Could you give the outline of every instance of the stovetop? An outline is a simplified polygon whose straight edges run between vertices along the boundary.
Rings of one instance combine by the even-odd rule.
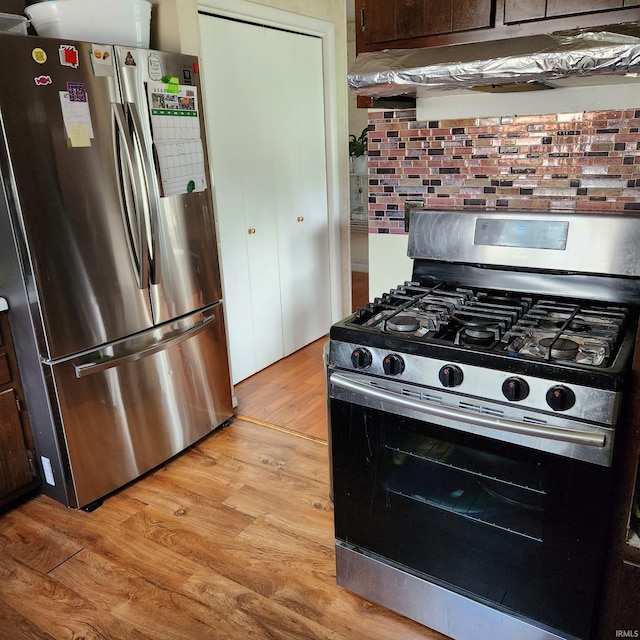
[[[572,383],[619,391],[623,385],[623,375],[632,356],[637,318],[635,309],[612,303],[576,299],[546,294],[523,293],[439,282],[426,284],[412,281],[399,286],[369,303],[332,327],[330,336],[333,341],[385,350],[391,354],[407,354],[456,363],[462,363],[518,374],[530,374],[563,383]]]
[[[361,327],[384,335],[428,343],[449,344],[480,352],[497,352],[511,357],[603,367],[608,366],[614,358],[627,326],[628,309],[618,306],[533,296],[524,294],[449,286],[443,283],[434,287],[424,287],[416,282],[407,282],[369,303],[345,323],[350,326]]]

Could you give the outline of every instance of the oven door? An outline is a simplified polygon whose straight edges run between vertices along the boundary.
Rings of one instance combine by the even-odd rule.
[[[559,631],[562,637],[592,638],[602,573],[610,497],[611,468],[496,439],[485,434],[499,435],[499,420],[482,435],[465,431],[458,415],[454,429],[436,412],[408,409],[391,394],[387,401],[383,390],[373,400],[366,386],[359,392],[355,377],[333,372],[330,378],[331,445],[336,539],[360,550],[366,550],[396,567],[489,606]]]

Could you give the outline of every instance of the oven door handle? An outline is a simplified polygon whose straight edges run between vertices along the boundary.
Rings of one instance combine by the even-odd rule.
[[[421,412],[425,414],[495,430],[559,441],[571,444],[585,445],[593,447],[603,448],[607,442],[604,434],[585,431],[566,429],[533,424],[527,424],[506,419],[481,415],[455,408],[436,405],[420,400],[405,397],[390,391],[363,384],[336,373],[332,373],[330,377],[331,384],[346,390],[401,407]]]

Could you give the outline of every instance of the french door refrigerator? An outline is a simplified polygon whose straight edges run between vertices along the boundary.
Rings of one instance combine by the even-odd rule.
[[[208,173],[206,145],[197,59],[189,55],[6,34],[0,36],[0,161],[3,195],[0,199],[0,294],[9,300],[9,314],[38,456],[42,466],[44,492],[69,506],[92,509],[106,495],[172,457],[231,418],[232,404],[214,217]]]

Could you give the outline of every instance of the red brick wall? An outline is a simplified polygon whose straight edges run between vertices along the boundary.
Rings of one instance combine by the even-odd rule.
[[[640,109],[614,111],[430,121],[416,121],[415,110],[369,112],[368,170],[369,176],[369,233],[404,233],[404,201],[409,198],[423,199],[427,208],[533,209],[551,211],[640,211]]]

